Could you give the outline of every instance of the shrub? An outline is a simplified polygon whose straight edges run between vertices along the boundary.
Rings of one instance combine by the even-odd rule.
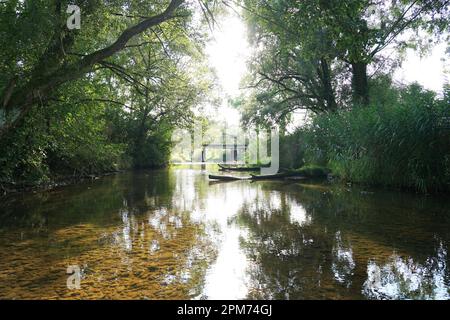
[[[294,171],[306,177],[313,178],[322,178],[327,177],[327,175],[331,172],[328,168],[317,165],[310,164],[302,167]]]
[[[441,100],[432,92],[424,90],[419,85],[413,84],[400,91],[398,99],[382,104],[378,103],[364,108],[356,108],[350,111],[341,111],[334,114],[325,114],[316,116],[310,125],[303,130],[303,141],[307,162],[325,165],[331,168],[335,174],[349,181],[412,188],[422,192],[448,190],[450,185],[449,165],[450,151],[450,131],[441,125],[442,119],[449,116],[449,107],[447,94]]]
[[[173,128],[169,125],[162,123],[159,126],[148,132],[148,133],[142,141],[130,146],[134,149],[131,152],[133,159],[133,164],[135,168],[157,168],[166,166],[169,162],[172,149],[172,136]]]
[[[283,168],[298,168],[304,166],[304,156],[302,142],[302,131],[298,131],[292,134],[280,137],[280,166]]]
[[[41,185],[50,182],[55,176],[68,175],[82,176],[115,170],[122,165],[124,150],[124,145],[109,142],[106,132],[106,123],[104,122],[101,108],[96,109],[92,106],[87,105],[74,108],[70,112],[66,113],[58,108],[37,109],[32,111],[17,128],[0,141],[0,183],[26,185]]]

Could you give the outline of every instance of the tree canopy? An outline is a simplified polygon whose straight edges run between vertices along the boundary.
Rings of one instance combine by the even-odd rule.
[[[99,73],[99,69],[106,68],[134,83],[136,79],[126,72],[123,66],[117,66],[110,60],[117,59],[118,54],[133,55],[143,46],[159,46],[166,54],[176,56],[176,51],[187,50],[189,41],[193,46],[201,44],[199,30],[195,28],[193,18],[197,6],[209,11],[209,1],[191,2],[180,0],[158,2],[117,0],[110,1],[88,0],[77,2],[81,10],[82,18],[82,30],[69,30],[66,26],[66,9],[69,2],[64,0],[30,1],[11,0],[0,4],[0,37],[3,47],[0,57],[0,65],[3,71],[0,80],[0,135],[19,122],[32,108],[39,104],[44,104],[54,97],[61,86],[86,76],[94,77]],[[128,59],[128,65],[133,63]],[[173,43],[176,38],[178,43]]]
[[[306,109],[315,113],[332,112],[340,108],[347,108],[352,105],[368,105],[370,98],[369,81],[374,74],[386,72],[393,60],[382,53],[388,47],[399,52],[409,47],[417,47],[424,48],[431,38],[426,35],[434,34],[436,39],[449,32],[449,2],[437,0],[374,1],[364,0],[324,1],[320,0],[302,1],[279,0],[273,1],[262,1],[246,0],[241,3],[251,31],[251,40],[257,47],[251,68],[249,86],[254,88],[252,97],[247,104],[247,120],[266,118],[277,121],[298,109]]]
[[[204,60],[203,50],[208,30],[207,23],[215,7],[214,1],[193,1],[175,0],[169,1],[87,0],[74,2],[62,0],[12,0],[0,3],[0,38],[2,45],[0,52],[0,144],[1,181],[16,181],[45,182],[52,171],[62,174],[83,175],[125,167],[152,167],[166,164],[170,153],[171,134],[175,127],[189,127],[195,115],[193,110],[209,98],[214,79]],[[81,29],[67,29],[66,21],[70,15],[66,11],[69,4],[79,5],[81,13]]]

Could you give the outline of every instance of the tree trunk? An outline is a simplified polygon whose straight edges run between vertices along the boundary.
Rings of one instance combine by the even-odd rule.
[[[365,106],[369,104],[369,91],[367,71],[367,64],[364,62],[356,62],[351,64],[352,68],[352,81],[353,97],[353,101],[355,105]]]
[[[326,59],[325,58],[321,58],[320,62],[320,66],[321,70],[320,71],[323,88],[323,96],[325,100],[326,104],[326,107],[328,111],[336,111],[337,109],[337,104],[335,98],[335,96],[331,79],[331,71],[328,63]]]
[[[257,126],[256,129],[256,146],[257,144],[256,153],[257,151],[256,158],[256,162],[259,166],[260,162],[260,133],[259,126]]]

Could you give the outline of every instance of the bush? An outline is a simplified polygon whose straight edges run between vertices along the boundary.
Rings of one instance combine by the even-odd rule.
[[[295,172],[300,174],[305,177],[312,178],[322,178],[327,177],[330,172],[328,168],[317,165],[307,165],[300,168],[301,169],[296,169]]]
[[[289,169],[302,167],[304,164],[304,155],[302,143],[302,131],[298,131],[290,135],[280,137],[280,166],[283,168],[287,168]]]
[[[70,113],[59,107],[33,110],[16,129],[12,131],[0,141],[0,184],[39,185],[48,183],[57,176],[83,176],[115,170],[122,166],[125,147],[121,144],[109,142],[106,132],[106,122],[102,120],[103,114],[102,108],[96,108],[91,105],[73,107]]]
[[[311,125],[302,130],[304,139],[305,156],[308,162],[330,167],[336,175],[350,181],[410,188],[423,192],[449,190],[450,184],[449,166],[450,162],[450,132],[441,125],[442,119],[449,116],[448,94],[442,99],[437,99],[435,93],[425,90],[415,84],[399,91],[398,99],[383,104],[377,103],[365,108],[356,108],[350,111],[343,111],[333,114],[316,115]]]
[[[53,172],[60,174],[81,176],[100,173],[117,170],[121,165],[121,160],[126,148],[123,144],[110,142],[106,133],[107,124],[104,119],[103,112],[103,108],[95,108],[96,106],[92,104],[88,104],[79,107],[75,112],[69,112],[59,121],[54,123],[51,127],[52,138],[49,153],[48,162]]]
[[[160,122],[159,126],[149,131],[142,141],[137,140],[138,142],[130,146],[135,150],[131,151],[133,159],[133,166],[136,168],[159,168],[168,165],[172,149],[172,136],[173,128],[169,125]]]
[[[49,139],[44,126],[39,124],[44,122],[44,116],[38,112],[33,112],[33,114],[25,118],[22,125],[13,133],[3,137],[0,141],[0,184],[8,184],[10,183],[28,185],[45,183],[49,181],[49,169],[46,163],[47,152],[49,145]]]

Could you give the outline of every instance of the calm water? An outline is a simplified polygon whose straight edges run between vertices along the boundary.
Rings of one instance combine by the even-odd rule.
[[[122,174],[49,192],[0,199],[0,298],[15,299],[244,299],[450,299],[450,279],[448,251],[450,240],[450,199],[443,197],[428,197],[390,191],[370,190],[352,187],[277,181],[252,183],[248,181],[222,183],[208,182],[207,173],[198,169],[176,169]],[[81,270],[80,290],[67,289],[68,266],[79,266]]]

